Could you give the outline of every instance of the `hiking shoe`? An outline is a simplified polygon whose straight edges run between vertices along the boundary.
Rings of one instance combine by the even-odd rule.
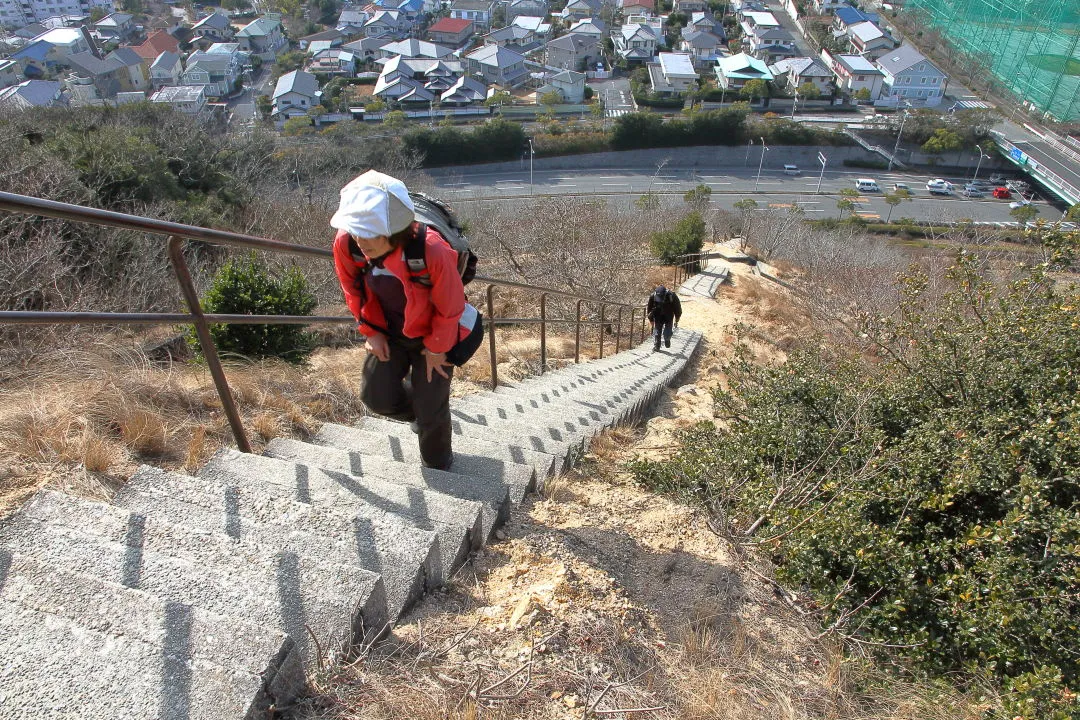
[[[423,463],[424,467],[435,469],[443,471],[450,471],[453,464],[454,458],[453,454],[451,454],[450,459],[442,464],[433,464]]]
[[[415,434],[419,434],[420,430],[419,426],[418,421],[414,420],[409,423],[410,430]]]
[[[666,348],[670,348],[671,347],[671,343],[670,339],[665,339],[664,344]]]
[[[656,352],[660,350],[660,346],[659,343],[655,343],[653,347],[653,352]]]

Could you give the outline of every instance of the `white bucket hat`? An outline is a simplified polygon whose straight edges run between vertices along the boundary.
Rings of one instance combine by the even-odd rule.
[[[340,203],[337,211],[330,220],[330,225],[336,229],[345,231],[356,237],[369,238],[392,235],[408,228],[415,219],[414,206],[406,187],[401,181],[372,169],[351,181],[340,190]]]

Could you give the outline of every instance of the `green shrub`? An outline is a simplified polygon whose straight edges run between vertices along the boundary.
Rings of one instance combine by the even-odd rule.
[[[853,337],[866,343],[861,353],[816,343],[794,350],[782,366],[760,366],[744,351],[725,369],[730,391],[714,393],[716,416],[724,418],[724,432],[705,422],[683,433],[681,449],[665,463],[639,462],[630,466],[639,483],[682,495],[725,515],[740,534],[755,536],[771,552],[783,581],[808,589],[819,600],[824,623],[863,640],[895,647],[924,670],[944,674],[959,671],[997,678],[1012,718],[1080,718],[1080,703],[1067,689],[1080,681],[1077,652],[1080,584],[1080,345],[1076,289],[1056,288],[1045,265],[1003,287],[984,277],[976,259],[962,255],[946,275],[944,289],[917,270],[900,279],[898,313],[868,319]],[[1043,239],[1066,244],[1051,231]]]
[[[677,223],[673,229],[658,232],[653,234],[650,239],[650,248],[654,256],[663,264],[674,264],[680,255],[699,252],[703,245],[706,233],[706,224],[700,212],[695,211],[690,213]]]
[[[264,264],[253,253],[244,259],[230,259],[215,274],[211,287],[202,299],[204,313],[266,315],[310,315],[316,306],[317,300],[299,269],[292,267],[279,276],[274,276]],[[258,325],[220,324],[211,326],[211,332],[219,353],[230,353],[252,358],[278,357],[295,363],[303,362],[313,349],[313,337],[299,325]],[[189,337],[197,347],[193,332]]]

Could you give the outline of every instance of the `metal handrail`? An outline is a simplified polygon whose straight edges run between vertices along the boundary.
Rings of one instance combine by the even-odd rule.
[[[178,223],[0,191],[0,210],[162,235],[168,238],[168,254],[190,313],[127,313],[28,311],[0,311],[0,324],[94,324],[136,325],[193,324],[199,342],[238,448],[249,454],[252,450],[231,392],[210,331],[210,324],[286,324],[355,323],[353,316],[293,316],[269,315],[204,314],[183,251],[185,240],[196,240],[221,245],[333,259],[333,250],[300,245],[243,234]],[[620,320],[615,348],[620,348],[622,308],[631,308],[631,319],[638,306],[510,280],[475,275],[475,280],[488,283],[486,293],[490,367],[493,388],[498,386],[495,326],[534,323],[541,324],[541,374],[547,367],[546,346],[547,324],[558,322],[575,324],[575,363],[580,361],[581,326],[595,324],[599,326],[598,355],[603,358],[604,331],[611,332],[604,319],[607,306],[618,307]],[[494,290],[497,285],[540,292],[541,318],[496,318],[494,311]],[[548,294],[577,299],[576,319],[547,318],[546,302]],[[581,310],[584,302],[600,304],[600,321],[583,320]],[[631,321],[628,342],[633,343],[634,329]],[[639,341],[644,341],[644,313]]]

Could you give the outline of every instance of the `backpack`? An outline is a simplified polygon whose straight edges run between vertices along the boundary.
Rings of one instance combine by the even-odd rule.
[[[420,228],[416,235],[404,248],[405,259],[413,282],[430,287],[432,283],[426,266],[425,251],[426,231],[428,227],[434,228],[450,245],[458,254],[458,269],[464,285],[470,283],[475,276],[478,259],[470,248],[462,226],[452,209],[444,202],[420,192],[409,192],[410,197],[413,201],[416,219],[420,224]]]

